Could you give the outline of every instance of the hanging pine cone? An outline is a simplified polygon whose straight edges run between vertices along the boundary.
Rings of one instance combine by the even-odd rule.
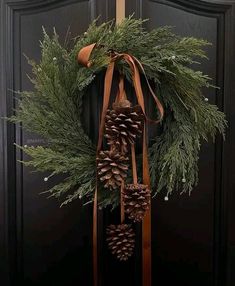
[[[138,222],[142,220],[143,219],[146,212],[149,208],[150,204],[150,191],[147,185],[137,184],[129,184],[125,186],[123,193],[123,199],[125,210],[125,211],[128,215],[128,217],[136,222]]]
[[[121,186],[122,181],[126,178],[127,174],[126,175],[128,168],[127,161],[130,159],[124,155],[119,153],[114,150],[110,150],[112,151],[102,151],[100,152],[98,157],[97,158],[97,170],[100,181],[104,183],[104,187],[106,188],[115,189]]]
[[[108,226],[106,231],[107,235],[107,241],[109,249],[110,249],[112,254],[116,256],[120,261],[126,261],[133,253],[135,242],[134,238],[135,234],[133,228],[128,224],[122,224],[118,225],[112,225]]]
[[[118,104],[114,103],[112,110],[107,110],[106,116],[105,129],[105,136],[108,140],[108,144],[115,146],[120,150],[125,153],[127,152],[128,148],[128,144],[131,144],[135,142],[137,136],[141,135],[142,131],[144,116],[141,107],[138,105],[131,107],[131,103],[127,100],[121,100]]]

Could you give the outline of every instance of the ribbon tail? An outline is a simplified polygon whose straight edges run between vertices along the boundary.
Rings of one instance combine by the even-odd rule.
[[[98,241],[97,237],[98,231],[98,223],[97,218],[98,204],[97,193],[98,191],[97,186],[96,186],[94,198],[93,211],[93,284],[94,286],[98,286],[98,248],[97,241]]]
[[[146,213],[142,223],[142,274],[143,272],[142,281],[142,285],[145,286],[152,286],[151,277],[152,279],[151,258],[151,203],[150,201],[150,206]]]
[[[143,275],[142,278],[143,282],[142,286],[151,286],[152,271],[151,267],[152,263],[151,252],[151,198],[150,200],[150,204],[149,208],[146,213],[146,214],[142,223],[142,271]],[[149,167],[147,150],[146,133],[146,126],[144,126],[143,139],[143,182],[144,184],[149,186],[150,189],[150,180]]]
[[[142,224],[142,286],[151,286],[152,268],[151,270],[152,265],[151,254],[151,203],[149,209],[146,214]],[[145,107],[143,94],[141,84],[139,71],[134,61],[131,56],[125,54],[125,58],[132,70],[133,74],[133,81],[136,94],[138,102],[141,107],[147,121],[149,121],[145,113]],[[143,183],[150,188],[150,179],[148,159],[147,146],[147,141],[146,122],[144,123],[143,138]]]
[[[123,198],[124,185],[124,181],[122,181],[120,192],[120,206],[121,220],[121,224],[124,223],[125,217],[124,203]]]
[[[98,156],[100,150],[101,150],[103,138],[105,122],[105,118],[109,103],[110,96],[112,83],[114,68],[115,62],[111,61],[107,68],[105,77],[104,88],[103,104],[101,117],[99,130],[99,134],[97,148],[97,154]],[[98,239],[97,235],[98,227],[97,217],[98,205],[98,186],[97,188],[98,179],[97,179],[94,199],[93,214],[93,271],[94,281],[93,285],[96,286],[98,285],[98,244],[97,239]]]

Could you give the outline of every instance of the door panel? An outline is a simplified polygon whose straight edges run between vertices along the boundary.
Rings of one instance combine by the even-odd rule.
[[[38,194],[54,184],[53,180],[46,182],[42,179],[47,175],[34,173],[28,168],[24,168],[17,160],[25,159],[24,155],[13,147],[14,142],[20,145],[36,146],[45,144],[44,140],[36,135],[25,132],[18,125],[15,130],[13,125],[4,122],[1,131],[1,154],[5,160],[1,164],[1,181],[5,184],[0,186],[1,205],[1,214],[0,218],[1,224],[1,230],[5,229],[5,238],[2,230],[0,239],[1,255],[4,247],[7,251],[4,264],[0,256],[2,266],[9,265],[6,271],[1,266],[1,274],[6,280],[0,280],[1,285],[7,286],[7,280],[11,280],[9,285],[15,285],[21,282],[25,285],[76,285],[92,285],[92,247],[91,243],[92,235],[92,211],[91,207],[82,208],[82,203],[78,201],[67,207],[59,208],[60,202],[52,199],[46,199],[44,195]],[[40,56],[39,42],[42,38],[42,26],[52,35],[54,26],[62,41],[64,41],[69,28],[71,38],[84,32],[87,28],[90,22],[101,14],[100,22],[115,18],[115,1],[76,0],[64,1],[52,1],[3,1],[1,8],[2,22],[1,38],[2,42],[1,50],[3,62],[2,71],[6,71],[1,77],[3,83],[1,97],[1,116],[10,116],[13,108],[16,104],[12,90],[31,90],[32,86],[27,77],[30,72],[30,68],[24,55],[39,62]],[[89,118],[90,112],[85,115]]]
[[[234,43],[234,33],[230,27],[234,27],[234,1],[219,4],[215,1],[178,1],[139,0],[127,2],[127,13],[136,12],[136,17],[149,18],[146,27],[150,30],[158,26],[169,25],[174,27],[173,31],[183,36],[193,36],[206,39],[214,45],[206,49],[210,60],[203,61],[201,66],[194,66],[195,69],[199,69],[213,78],[213,83],[221,88],[217,90],[203,90],[210,103],[216,103],[220,108],[225,111],[230,122],[226,142],[223,142],[221,138],[217,138],[215,146],[211,142],[203,144],[199,166],[200,182],[190,196],[174,194],[170,197],[168,202],[164,202],[164,194],[159,194],[153,202],[153,210],[152,214],[153,230],[152,236],[153,242],[153,285],[161,284],[170,285],[177,282],[181,285],[189,286],[204,285],[234,285],[234,278],[231,273],[231,268],[234,263],[234,239],[231,244],[227,244],[227,235],[232,233],[235,225],[227,225],[227,217],[232,215],[232,210],[230,198],[234,189],[234,179],[232,173],[232,167],[227,154],[234,151],[230,149],[234,146],[234,136],[231,131],[235,124],[234,117],[235,108],[231,106],[232,95],[231,87],[234,91],[234,58],[232,67],[227,61],[232,57],[232,43]],[[230,267],[226,269],[226,256],[230,257]],[[225,276],[230,273],[230,277],[227,281]]]

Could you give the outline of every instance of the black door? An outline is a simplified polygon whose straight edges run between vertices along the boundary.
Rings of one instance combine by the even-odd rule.
[[[135,12],[135,17],[150,18],[146,25],[148,29],[163,25],[173,25],[174,31],[182,35],[202,37],[213,43],[212,47],[208,48],[209,61],[202,62],[200,69],[213,78],[215,83],[221,90],[205,90],[209,101],[215,103],[226,112],[229,126],[225,143],[219,137],[214,145],[210,142],[203,145],[200,163],[200,183],[190,196],[175,194],[165,203],[163,194],[158,195],[153,202],[152,222],[153,226],[153,285],[170,285],[176,282],[183,286],[235,286],[235,229],[234,225],[235,213],[233,205],[235,201],[235,180],[233,163],[235,159],[235,48],[235,1],[215,1],[181,0],[170,1],[164,0],[126,0],[127,15]],[[15,127],[1,120],[0,139],[0,285],[7,286],[22,285],[92,285],[92,257],[91,246],[92,224],[92,212],[91,207],[82,208],[79,200],[66,208],[59,208],[59,203],[39,195],[51,182],[44,182],[44,174],[34,174],[16,161],[22,158],[21,152],[15,150],[13,143],[24,145],[39,145],[44,143],[42,139],[35,135],[22,132],[20,126]],[[51,35],[54,26],[63,42],[70,26],[71,37],[85,31],[91,20],[101,14],[100,22],[115,18],[115,0],[106,0],[1,0],[1,79],[0,108],[1,116],[10,116],[17,101],[12,90],[23,90],[32,88],[26,75],[31,71],[23,54],[36,59],[40,58],[39,41],[42,37],[42,24]],[[118,263],[112,258],[105,247],[100,255],[102,281],[100,286],[119,285],[141,286],[141,255],[138,247],[133,259],[125,265]],[[104,227],[111,218],[106,212],[99,223]],[[115,219],[114,212],[111,219]]]
[[[91,246],[92,230],[92,214],[91,207],[81,208],[81,202],[77,201],[69,207],[59,208],[60,203],[53,200],[48,200],[38,194],[54,182],[44,182],[44,175],[33,173],[28,169],[23,167],[17,160],[22,158],[22,153],[16,150],[13,144],[37,146],[44,143],[42,139],[35,135],[23,132],[19,126],[15,127],[1,120],[0,152],[0,228],[0,285],[4,286],[11,285],[54,285],[92,285],[92,250]],[[55,27],[61,41],[65,41],[66,36],[73,37],[84,32],[91,21],[100,15],[99,22],[107,21],[115,17],[115,1],[101,0],[46,0],[11,1],[1,1],[1,116],[8,116],[12,114],[12,110],[16,103],[15,96],[12,91],[23,90],[28,90],[32,88],[26,74],[31,72],[24,54],[36,60],[40,60],[40,51],[39,42],[42,38],[42,25],[49,34],[53,34],[53,27]]]
[[[198,187],[192,192],[191,196],[175,194],[169,198],[169,202],[163,202],[164,194],[158,195],[154,201],[152,218],[153,224],[153,285],[171,285],[175,284],[184,286],[235,285],[235,236],[233,219],[235,219],[234,206],[234,198],[235,184],[233,163],[235,158],[235,104],[234,100],[235,82],[235,67],[234,50],[235,36],[234,32],[235,24],[235,1],[230,1],[164,0],[127,1],[127,11],[130,15],[135,10],[135,16],[150,19],[146,25],[148,29],[164,25],[173,26],[176,33],[185,36],[193,36],[203,38],[211,42],[213,46],[208,48],[209,61],[204,61],[200,67],[196,67],[214,79],[214,83],[221,88],[217,90],[205,90],[205,94],[211,103],[215,103],[226,113],[229,124],[225,143],[219,137],[214,145],[210,142],[202,146],[200,165],[200,181]]]

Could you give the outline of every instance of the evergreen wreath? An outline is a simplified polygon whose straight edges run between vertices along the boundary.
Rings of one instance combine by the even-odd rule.
[[[207,99],[203,95],[201,89],[213,87],[208,76],[199,71],[193,70],[190,66],[198,63],[199,59],[207,58],[203,48],[210,44],[204,40],[191,37],[180,37],[174,34],[170,27],[161,27],[148,32],[143,28],[144,20],[129,17],[117,26],[110,22],[99,25],[94,21],[83,35],[77,37],[70,43],[70,47],[61,45],[56,32],[50,38],[44,30],[44,39],[41,43],[42,55],[40,63],[29,60],[34,76],[30,79],[34,85],[35,90],[30,92],[26,91],[21,92],[21,99],[15,116],[10,119],[16,123],[21,123],[24,129],[39,134],[48,142],[46,146],[29,147],[17,146],[30,156],[30,160],[22,162],[27,166],[32,166],[38,171],[46,171],[51,173],[46,179],[56,175],[63,174],[64,179],[47,191],[50,196],[63,199],[62,206],[78,198],[83,198],[85,203],[92,201],[95,189],[96,179],[96,147],[84,130],[81,118],[83,107],[83,98],[96,76],[106,70],[109,60],[107,53],[111,50],[130,53],[141,62],[145,70],[147,77],[155,87],[155,91],[164,107],[165,113],[164,118],[161,123],[161,132],[154,140],[148,151],[149,156],[152,191],[152,195],[164,190],[169,194],[173,191],[190,192],[198,182],[198,162],[201,140],[215,139],[217,131],[224,136],[226,121],[224,113],[218,110],[216,105],[209,104]],[[92,52],[92,64],[90,68],[86,68],[76,62],[76,58],[80,49],[92,43],[96,43],[100,47]],[[120,201],[120,193],[115,191],[100,189],[98,196],[98,201],[101,208],[108,205],[117,206]],[[125,77],[130,80],[130,68],[121,61],[115,66],[115,70],[121,70]]]

